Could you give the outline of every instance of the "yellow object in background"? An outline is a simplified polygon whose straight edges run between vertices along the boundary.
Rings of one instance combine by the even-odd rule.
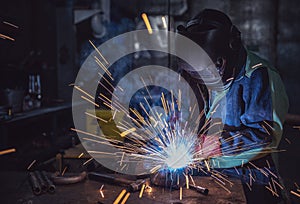
[[[94,109],[96,110],[87,110],[86,119],[86,124],[87,132],[98,135],[100,135],[99,131],[99,127],[106,138],[113,139],[121,141],[125,141],[123,137],[120,136],[121,132],[116,126],[115,120],[116,121],[121,121],[124,116],[124,113],[120,112],[116,112],[114,118],[113,116],[113,112],[110,110],[98,109]],[[99,119],[95,120],[95,119],[96,118],[89,115],[94,115]],[[96,123],[94,122],[97,121]]]

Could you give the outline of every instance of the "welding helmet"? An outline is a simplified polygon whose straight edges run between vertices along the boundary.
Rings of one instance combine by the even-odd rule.
[[[187,22],[186,26],[182,25],[178,26],[177,29],[178,33],[192,40],[200,46],[208,55],[214,64],[214,65],[201,70],[194,67],[186,66],[178,67],[190,73],[194,77],[199,77],[200,81],[205,81],[205,84],[212,87],[217,84],[222,84],[223,88],[228,87],[238,71],[237,63],[240,49],[243,47],[241,41],[241,33],[232,23],[228,16],[221,11],[210,9],[204,9],[191,20]],[[207,80],[202,80],[204,76]],[[194,73],[198,71],[198,75]],[[212,71],[212,66],[215,71]]]

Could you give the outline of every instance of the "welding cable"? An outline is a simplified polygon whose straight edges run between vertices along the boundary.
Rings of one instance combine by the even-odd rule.
[[[34,194],[36,195],[40,195],[42,192],[41,186],[40,185],[36,176],[33,172],[30,172],[29,175],[30,183]]]
[[[50,193],[54,193],[56,189],[55,185],[53,183],[48,177],[45,171],[42,171],[41,173],[42,177],[46,183],[47,187],[47,192]]]
[[[83,172],[78,175],[73,175],[55,176],[55,175],[51,177],[53,181],[54,184],[72,184],[77,183],[82,181],[86,178],[87,174],[84,170]]]

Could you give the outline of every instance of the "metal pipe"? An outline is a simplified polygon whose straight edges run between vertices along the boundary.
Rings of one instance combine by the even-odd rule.
[[[55,185],[53,183],[48,177],[45,171],[42,171],[41,173],[42,177],[46,183],[47,185],[47,192],[52,193],[54,193],[56,189]]]
[[[39,171],[35,171],[34,173],[37,179],[37,180],[39,183],[41,187],[41,189],[43,193],[46,192],[47,192],[47,185],[43,178],[42,177],[41,173]]]
[[[29,178],[32,189],[34,194],[36,195],[40,195],[42,192],[42,190],[37,178],[33,172],[30,172],[29,174]]]
[[[78,175],[66,176],[52,176],[53,183],[56,184],[70,184],[77,183],[85,179],[87,174],[86,172],[83,172]]]

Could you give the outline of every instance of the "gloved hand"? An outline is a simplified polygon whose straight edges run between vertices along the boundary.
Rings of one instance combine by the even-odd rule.
[[[196,152],[197,156],[206,159],[212,157],[221,156],[222,154],[221,148],[221,144],[218,136],[210,135],[200,135],[200,144],[196,146]]]

